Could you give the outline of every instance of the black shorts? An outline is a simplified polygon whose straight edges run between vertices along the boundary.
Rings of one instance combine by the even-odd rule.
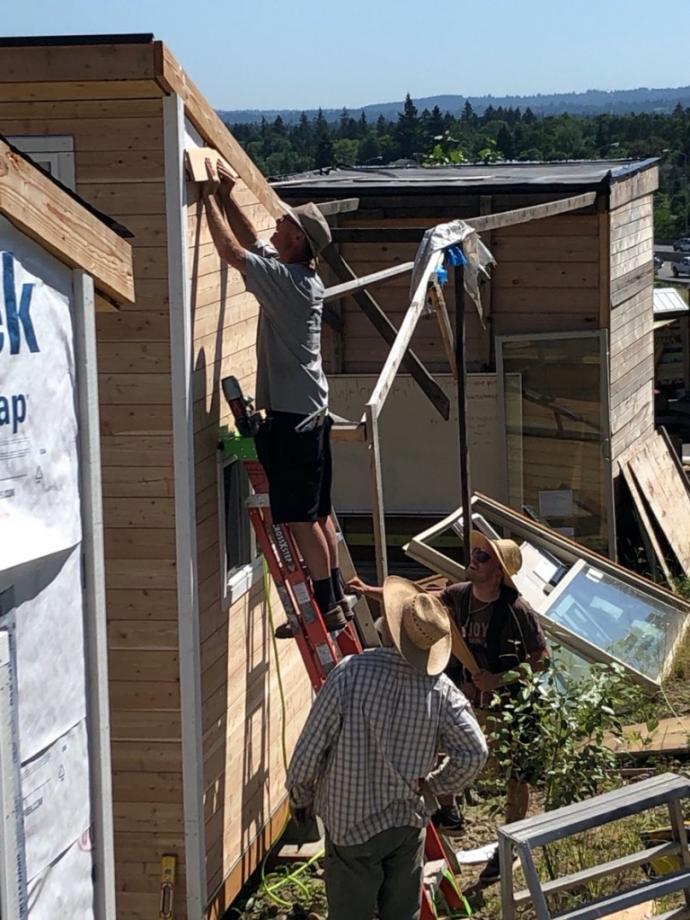
[[[331,510],[332,465],[330,442],[331,419],[327,417],[323,423],[310,430],[297,433],[294,428],[306,417],[298,414],[279,412],[273,412],[268,415],[255,438],[257,455],[268,476],[271,512],[274,523],[313,522],[330,514]]]

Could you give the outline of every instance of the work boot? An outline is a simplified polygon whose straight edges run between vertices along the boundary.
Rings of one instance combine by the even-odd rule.
[[[294,634],[291,627],[289,622],[286,621],[278,626],[274,631],[274,635],[276,639],[288,639],[293,638]]]
[[[347,619],[340,604],[337,604],[329,609],[323,616],[324,623],[327,629],[331,633],[338,632],[347,626]]]
[[[455,805],[443,805],[432,815],[432,823],[440,832],[451,835],[459,835],[464,833],[464,817],[458,810]]]
[[[479,883],[486,885],[494,883],[500,879],[501,875],[501,869],[498,845],[494,853],[487,862],[479,877]],[[513,868],[515,868],[519,861],[517,860],[515,847],[511,847],[511,851],[513,860]]]

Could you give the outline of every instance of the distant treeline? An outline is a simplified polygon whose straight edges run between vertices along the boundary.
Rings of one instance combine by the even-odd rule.
[[[453,164],[477,162],[638,158],[662,156],[661,185],[655,204],[655,231],[658,238],[669,238],[687,231],[690,214],[690,109],[678,105],[670,115],[657,113],[536,116],[531,109],[490,107],[478,115],[468,101],[459,117],[441,111],[439,107],[419,112],[408,94],[402,111],[393,121],[381,115],[371,124],[364,113],[355,118],[345,108],[336,121],[328,121],[320,109],[312,118],[303,113],[295,123],[286,124],[280,116],[254,124],[238,123],[228,125],[262,172],[271,177],[336,166],[424,164]]]

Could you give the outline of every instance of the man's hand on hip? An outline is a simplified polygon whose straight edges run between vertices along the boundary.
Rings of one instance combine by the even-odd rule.
[[[485,692],[494,690],[501,686],[501,675],[494,674],[484,669],[481,669],[472,675],[472,683],[480,690]]]

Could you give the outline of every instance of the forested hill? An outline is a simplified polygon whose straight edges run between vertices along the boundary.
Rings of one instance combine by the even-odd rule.
[[[529,108],[537,115],[569,113],[583,115],[588,114],[646,112],[671,113],[678,103],[686,107],[690,106],[690,86],[674,88],[638,88],[626,90],[589,90],[579,93],[538,94],[523,96],[512,95],[499,97],[490,95],[468,96],[449,94],[412,99],[419,110],[438,108],[453,115],[459,115],[468,100],[476,113],[481,114],[489,107],[518,108]],[[262,118],[273,120],[279,115],[286,124],[298,122],[303,110],[290,109],[272,110],[225,110],[218,112],[224,120],[235,123],[247,123],[260,122]],[[371,104],[348,110],[355,118],[364,112],[370,121],[382,116],[392,118],[403,111],[404,100],[393,102]],[[323,116],[329,121],[338,120],[341,109],[322,109]],[[314,117],[318,112],[314,110],[306,110],[307,117]]]
[[[251,124],[225,121],[265,176],[277,176],[333,167],[418,163],[431,165],[509,160],[546,161],[662,157],[659,192],[656,197],[655,218],[657,237],[666,239],[686,231],[690,220],[690,106],[676,105],[670,114],[654,113],[581,115],[565,114],[539,116],[530,108],[490,106],[478,114],[468,101],[458,117],[438,108],[419,110],[408,95],[400,113],[390,118],[380,115],[372,121],[364,111],[357,114],[342,109],[336,121],[329,121],[321,110],[311,117],[303,112],[295,123],[287,123],[280,115]]]

